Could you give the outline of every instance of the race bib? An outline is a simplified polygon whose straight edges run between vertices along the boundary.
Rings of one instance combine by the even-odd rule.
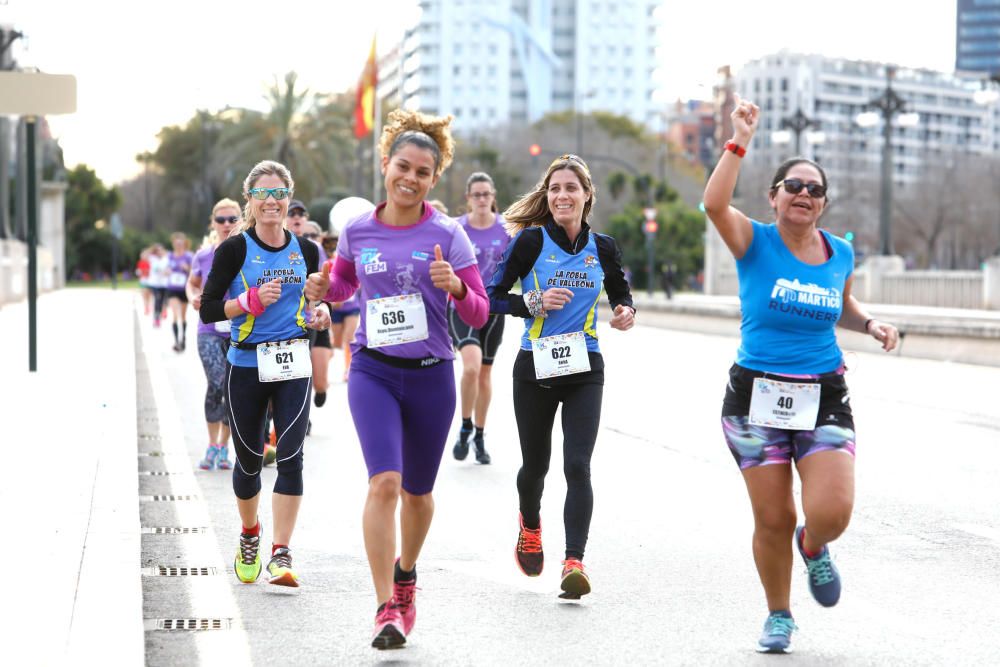
[[[367,347],[375,348],[424,340],[429,337],[426,313],[421,293],[415,293],[370,300],[366,303],[366,325]]]
[[[227,319],[213,323],[214,331],[221,333],[231,333],[231,321]]]
[[[259,380],[263,382],[274,382],[307,377],[312,377],[312,367],[308,339],[294,339],[294,340],[263,343],[257,345],[257,361]]]
[[[751,398],[749,420],[752,425],[772,427],[793,430],[814,430],[820,403],[821,389],[819,383],[798,383],[782,382],[761,378],[755,378]]]
[[[168,286],[175,288],[184,288],[187,282],[187,276],[183,274],[179,273],[171,273],[168,278]]]
[[[542,379],[591,371],[585,336],[583,332],[574,332],[532,340],[532,348],[536,379]]]

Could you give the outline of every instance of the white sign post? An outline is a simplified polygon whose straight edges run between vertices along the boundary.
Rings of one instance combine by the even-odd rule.
[[[27,220],[29,336],[29,372],[37,371],[37,193],[36,172],[36,116],[72,113],[76,112],[76,78],[70,75],[56,75],[33,72],[14,72],[0,71],[0,114],[25,116],[26,123]]]

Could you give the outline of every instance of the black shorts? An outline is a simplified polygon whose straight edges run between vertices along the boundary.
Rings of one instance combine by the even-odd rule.
[[[181,300],[184,304],[188,303],[188,298],[185,290],[181,289],[179,290],[171,288],[167,288],[167,299],[174,298]]]
[[[796,383],[815,382],[820,385],[820,404],[817,425],[833,425],[854,430],[853,417],[849,399],[849,392],[844,375],[836,372],[823,374],[813,380],[789,377],[778,374],[756,371],[734,364],[729,371],[729,381],[726,388],[722,411],[722,417],[746,417],[749,413],[754,378],[765,377],[778,381],[784,381]]]
[[[479,346],[482,350],[483,356],[482,363],[486,365],[492,365],[502,340],[504,325],[504,315],[492,314],[482,328],[477,329],[469,325],[462,320],[454,308],[449,308],[449,330],[454,347],[458,350],[467,345],[473,344]]]
[[[310,329],[308,333],[308,338],[310,345],[310,349],[317,347],[332,349],[330,334],[329,329],[319,331]]]

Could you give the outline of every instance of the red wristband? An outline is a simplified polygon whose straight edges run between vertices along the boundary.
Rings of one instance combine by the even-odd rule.
[[[746,152],[746,148],[740,146],[733,141],[729,141],[724,144],[724,150],[730,151],[737,155],[737,156],[741,158],[745,156]]]

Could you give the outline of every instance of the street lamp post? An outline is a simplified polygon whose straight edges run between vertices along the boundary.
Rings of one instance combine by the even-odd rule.
[[[801,155],[801,136],[803,132],[811,128],[815,128],[819,126],[818,122],[810,118],[798,107],[792,116],[781,119],[780,129],[789,130],[794,134],[795,155]]]
[[[891,66],[886,66],[886,88],[882,95],[870,101],[869,106],[876,110],[881,114],[883,122],[883,142],[881,162],[881,199],[879,223],[880,235],[880,254],[887,256],[893,254],[893,248],[891,234],[891,214],[893,181],[892,166],[892,122],[895,115],[904,111],[906,106],[904,100],[892,89],[892,80],[895,75],[895,68]]]

